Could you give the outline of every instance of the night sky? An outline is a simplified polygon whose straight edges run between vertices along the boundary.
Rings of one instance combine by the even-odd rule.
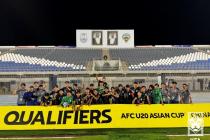
[[[159,45],[169,44],[173,45],[177,44],[181,45],[194,44],[210,44],[210,1],[206,0],[159,0],[128,0],[130,1],[122,0],[77,0],[78,1],[70,0],[59,0],[55,1],[51,0],[0,0],[0,45],[76,45],[76,29],[135,29],[135,45],[152,45],[161,44]]]

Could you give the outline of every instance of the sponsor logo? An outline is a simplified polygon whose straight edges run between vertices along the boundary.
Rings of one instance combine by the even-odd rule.
[[[203,136],[204,134],[204,124],[203,113],[201,112],[189,112],[188,115],[188,136]]]

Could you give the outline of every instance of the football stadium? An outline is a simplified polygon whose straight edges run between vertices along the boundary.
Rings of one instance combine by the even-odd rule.
[[[209,120],[210,114],[209,110],[210,100],[209,96],[210,86],[210,45],[154,45],[138,46],[134,44],[135,37],[134,30],[76,30],[76,46],[0,46],[0,106],[1,110],[0,117],[0,139],[64,139],[87,140],[155,140],[210,140],[209,129],[210,124]]]

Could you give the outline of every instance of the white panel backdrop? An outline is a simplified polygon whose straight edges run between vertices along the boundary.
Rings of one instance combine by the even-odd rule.
[[[76,46],[82,48],[88,48],[86,47],[93,48],[134,48],[134,30],[76,30]]]

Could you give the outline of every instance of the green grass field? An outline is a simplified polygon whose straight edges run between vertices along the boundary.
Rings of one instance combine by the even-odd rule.
[[[0,131],[0,137],[6,138],[7,137],[42,137],[59,136],[57,137],[66,136],[71,136],[76,137],[72,139],[74,140],[192,140],[189,138],[198,138],[198,137],[178,136],[166,136],[169,135],[187,135],[187,128],[169,128],[165,129],[161,128],[157,129],[152,129],[144,128],[146,129],[140,128],[142,129],[101,129],[81,130],[52,130],[22,131]],[[200,137],[199,136],[200,140],[210,140],[210,135],[206,136]],[[210,128],[205,128],[205,134],[210,134]],[[55,139],[58,140],[65,140],[62,138],[58,138],[60,139]],[[44,139],[47,140],[53,140],[51,139]]]

